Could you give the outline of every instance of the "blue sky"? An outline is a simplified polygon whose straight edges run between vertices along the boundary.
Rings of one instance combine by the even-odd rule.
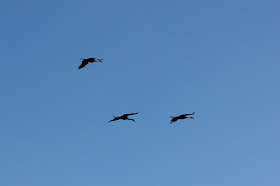
[[[82,186],[110,186],[114,185],[125,186],[174,186],[249,186],[279,186],[280,182],[279,108],[280,104],[279,72],[280,48],[279,1],[242,0],[232,1],[211,0],[191,1],[152,0],[148,1],[109,0],[99,1],[39,1],[29,0],[23,1],[1,0],[0,5],[1,24],[0,47],[1,66],[0,73],[1,84],[0,129],[0,186],[48,186],[53,185]],[[104,59],[104,63],[93,63],[78,71],[79,58],[98,57]],[[119,121],[108,123],[112,118],[129,112],[140,112],[133,117],[137,122]],[[169,126],[170,116],[196,112],[194,120],[181,120]]]

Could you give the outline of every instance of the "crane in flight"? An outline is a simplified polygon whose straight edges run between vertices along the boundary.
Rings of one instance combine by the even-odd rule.
[[[79,70],[80,69],[84,67],[90,62],[90,63],[97,62],[104,62],[102,60],[104,59],[94,58],[85,58],[87,59],[79,58],[82,60],[82,64],[79,66]]]
[[[170,124],[177,121],[177,120],[182,119],[195,119],[192,117],[188,117],[186,116],[193,115],[196,113],[194,112],[191,114],[183,114],[179,116],[173,117],[172,115],[171,118],[172,118]]]
[[[128,118],[128,116],[137,114],[140,112],[135,113],[125,114],[119,117],[112,116],[115,118],[109,121],[110,122],[118,120],[131,120],[135,122],[135,120],[133,119]]]

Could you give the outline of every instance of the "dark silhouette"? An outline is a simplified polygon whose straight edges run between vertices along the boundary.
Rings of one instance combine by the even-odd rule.
[[[140,112],[135,113],[125,114],[119,117],[112,116],[115,118],[109,121],[110,122],[114,121],[122,119],[120,120],[131,120],[135,122],[135,120],[133,119],[128,118],[129,115],[134,115],[139,113]]]
[[[171,116],[172,119],[171,120],[170,124],[177,121],[177,120],[182,119],[195,119],[192,117],[186,117],[189,115],[193,115],[196,113],[194,112],[191,114],[183,114],[179,116],[173,117]]]
[[[102,60],[104,59],[94,58],[89,58],[85,59],[79,58],[82,60],[82,64],[79,66],[79,70],[80,69],[84,67],[90,62],[90,63],[97,62],[104,62]]]

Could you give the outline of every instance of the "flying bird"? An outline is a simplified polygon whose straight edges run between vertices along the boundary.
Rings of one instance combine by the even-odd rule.
[[[94,58],[88,58],[84,59],[80,58],[82,60],[82,64],[79,66],[79,70],[80,69],[84,67],[90,62],[90,63],[97,62],[104,62],[102,60],[104,59]]]
[[[112,116],[115,118],[109,121],[110,122],[118,120],[131,120],[135,122],[135,120],[133,119],[128,118],[128,116],[137,114],[140,112],[135,113],[125,114],[119,117]]]
[[[188,117],[186,116],[193,115],[196,113],[194,112],[191,114],[183,114],[179,116],[173,117],[172,115],[171,118],[172,118],[170,124],[177,121],[177,120],[182,119],[195,119],[192,117]]]

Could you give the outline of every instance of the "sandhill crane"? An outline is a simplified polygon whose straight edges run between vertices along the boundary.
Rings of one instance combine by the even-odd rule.
[[[170,124],[177,121],[177,120],[182,119],[195,119],[192,117],[186,117],[189,115],[193,115],[196,113],[194,112],[191,114],[183,114],[179,116],[173,117],[171,116],[172,119],[171,120]]]
[[[88,58],[84,59],[80,58],[82,60],[82,64],[79,66],[79,70],[80,69],[84,67],[90,62],[90,63],[97,62],[104,62],[102,60],[104,59],[94,58]]]
[[[135,120],[133,119],[128,118],[129,115],[134,115],[139,113],[140,112],[135,113],[125,114],[119,117],[112,116],[115,118],[109,121],[110,122],[114,121],[122,119],[120,120],[131,120],[135,122]]]

